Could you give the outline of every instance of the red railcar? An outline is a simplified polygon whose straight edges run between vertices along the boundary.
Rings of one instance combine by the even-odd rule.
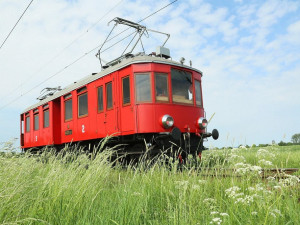
[[[137,153],[145,144],[154,146],[153,153],[164,147],[168,147],[171,143],[175,143],[184,149],[194,153],[202,151],[203,147],[203,140],[208,137],[218,138],[218,131],[214,129],[212,133],[206,132],[207,126],[203,105],[202,88],[201,84],[202,72],[190,66],[168,59],[169,55],[161,54],[170,52],[165,48],[161,47],[157,53],[149,55],[139,54],[135,55],[129,54],[116,61],[99,73],[92,74],[28,108],[21,115],[21,147],[25,149],[50,145],[61,146],[70,142],[75,143],[79,142],[90,143],[96,142],[109,135],[114,136],[118,142],[127,144],[129,151]],[[135,24],[129,21],[123,20],[127,23]]]

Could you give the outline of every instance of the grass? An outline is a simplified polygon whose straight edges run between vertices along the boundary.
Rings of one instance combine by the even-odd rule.
[[[0,224],[299,224],[300,218],[300,184],[297,177],[291,176],[281,180],[270,178],[263,180],[258,176],[259,168],[294,167],[299,168],[300,156],[300,146],[292,146],[282,147],[275,146],[262,149],[261,148],[204,151],[202,161],[197,163],[204,168],[234,168],[233,173],[238,173],[239,177],[213,177],[207,176],[211,171],[196,169],[193,163],[178,171],[178,163],[165,164],[163,158],[156,160],[154,164],[147,161],[141,162],[138,166],[132,165],[125,169],[110,162],[110,149],[94,156],[92,161],[90,156],[68,152],[56,155],[48,151],[37,157],[28,154],[22,155],[7,153],[0,155]],[[267,161],[273,164],[261,165]]]

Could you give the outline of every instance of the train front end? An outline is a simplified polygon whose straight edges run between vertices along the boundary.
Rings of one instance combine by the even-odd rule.
[[[161,59],[152,61],[151,65],[143,64],[133,65],[133,69],[135,92],[136,122],[136,131],[140,140],[145,140],[149,146],[155,145],[159,149],[166,149],[172,146],[176,146],[183,151],[183,155],[193,154],[194,155],[201,153],[204,148],[203,143],[206,138],[211,137],[216,140],[219,136],[218,130],[214,129],[208,133],[208,122],[203,105],[202,84],[202,72],[189,66],[169,60]]]

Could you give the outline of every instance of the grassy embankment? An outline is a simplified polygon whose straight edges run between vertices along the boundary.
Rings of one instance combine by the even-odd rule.
[[[108,162],[109,152],[104,151],[91,160],[85,155],[76,155],[68,152],[65,156],[45,153],[38,157],[27,155],[20,156],[9,153],[0,155],[0,224],[169,224],[299,224],[300,218],[300,186],[299,179],[293,175],[283,179],[269,178],[263,181],[259,175],[260,167],[266,168],[287,167],[299,167],[300,159],[300,146],[277,147],[208,151],[204,152],[201,163],[201,167],[220,168],[236,168],[232,173],[240,176],[224,177],[220,176],[212,177],[207,175],[212,173],[217,174],[221,171],[209,171],[190,168],[178,170],[177,163],[165,165],[163,160],[157,159],[155,164],[146,161],[139,164],[138,169],[133,166],[123,169]]]

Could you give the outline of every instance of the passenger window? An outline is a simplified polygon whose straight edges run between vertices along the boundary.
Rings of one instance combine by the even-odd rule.
[[[26,132],[30,132],[30,116],[28,116],[30,115],[26,116]]]
[[[152,102],[151,93],[151,87],[150,78],[150,74],[146,73],[147,74],[136,74],[135,77],[136,98],[136,102]]]
[[[34,114],[34,130],[39,130],[39,114],[37,113],[38,114]]]
[[[113,107],[113,102],[112,87],[112,82],[110,82],[106,84],[106,109],[112,109]]]
[[[78,96],[78,117],[83,117],[88,115],[88,94],[86,91],[85,93]]]
[[[45,128],[49,127],[49,110],[44,110],[43,113],[43,127]]]
[[[173,102],[189,104],[193,104],[193,92],[192,75],[190,72],[182,71],[184,70],[171,69],[172,92],[173,97],[172,95]]]
[[[103,110],[104,106],[103,108],[103,86],[99,86],[101,87],[98,87],[98,92],[97,90],[98,94],[98,112],[104,111]]]
[[[195,90],[196,94],[195,92],[196,98],[196,105],[198,106],[202,106],[202,102],[201,89],[201,83],[199,81],[195,80]]]
[[[155,87],[156,97],[156,101],[163,101],[168,102],[169,100],[168,82],[168,75],[166,74],[155,74]]]
[[[123,100],[123,105],[129,105],[130,103],[130,81],[129,76],[122,79]]]
[[[72,99],[73,98],[69,99],[64,102],[65,110],[65,121],[69,121],[72,120]]]

